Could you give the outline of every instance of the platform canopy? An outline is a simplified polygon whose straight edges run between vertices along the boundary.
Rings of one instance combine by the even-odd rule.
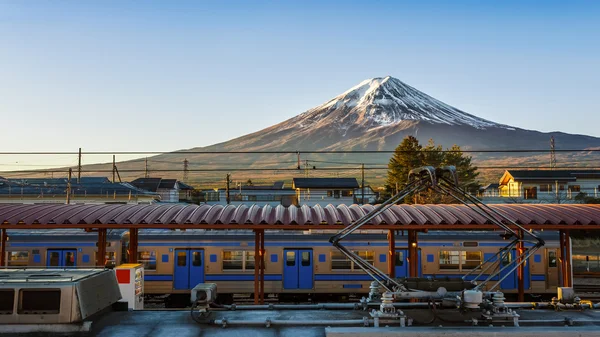
[[[299,230],[320,228],[325,229],[341,228],[355,221],[376,206],[370,205],[306,206],[296,207],[244,205],[207,205],[171,204],[164,203],[147,205],[85,204],[0,204],[0,227],[7,229],[46,228],[130,228],[134,226],[140,228],[262,229],[292,229]],[[486,218],[467,206],[450,204],[438,205],[402,205],[393,206],[367,224],[368,229],[491,229],[496,228]],[[492,209],[503,213],[509,218],[520,224],[533,229],[600,229],[600,205],[558,204],[498,204],[490,205]]]

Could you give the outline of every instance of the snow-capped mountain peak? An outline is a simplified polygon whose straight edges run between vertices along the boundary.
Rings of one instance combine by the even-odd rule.
[[[442,102],[410,86],[395,78],[389,76],[381,78],[374,78],[365,80],[329,101],[298,116],[300,124],[306,127],[316,122],[326,122],[334,123],[338,128],[347,129],[353,126],[365,127],[369,129],[397,124],[404,121],[422,121],[437,124],[460,125],[467,125],[480,129],[495,127],[513,129],[508,126],[499,124],[471,115]]]

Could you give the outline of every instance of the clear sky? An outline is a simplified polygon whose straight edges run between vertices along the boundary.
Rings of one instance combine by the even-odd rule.
[[[331,98],[367,78],[391,75],[465,112],[505,124],[544,131],[556,130],[600,136],[600,1],[272,1],[12,1],[0,0],[0,151],[75,151],[79,146],[89,151],[163,151],[209,145],[261,129],[296,115]]]

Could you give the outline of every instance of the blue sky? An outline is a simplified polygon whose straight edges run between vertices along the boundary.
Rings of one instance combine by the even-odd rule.
[[[556,130],[600,136],[598,98],[600,83],[600,1],[329,1],[268,2],[240,1],[0,1],[0,114],[2,122],[2,151],[75,151],[79,146],[89,151],[165,151],[214,144],[275,124],[322,103],[367,78],[391,75],[465,112],[505,124],[544,131]]]

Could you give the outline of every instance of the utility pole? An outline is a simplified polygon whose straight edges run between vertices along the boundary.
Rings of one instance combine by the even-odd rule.
[[[230,202],[230,176],[229,172],[226,176],[226,202],[229,206]]]
[[[72,170],[70,167],[68,173],[67,189],[67,193],[66,204],[70,204],[71,194],[71,184],[72,174]]]
[[[183,182],[186,183],[188,182],[189,174],[189,162],[186,157],[183,162]]]
[[[361,166],[361,177],[362,175],[361,182],[361,190],[362,194],[361,199],[361,204],[362,204],[366,203],[364,201],[365,194],[364,187],[365,182],[364,177],[364,162]]]
[[[309,174],[309,173],[308,166],[309,168],[308,160],[305,160],[305,178],[308,178]]]
[[[116,165],[116,157],[117,156],[113,155],[113,159],[112,174],[112,182],[114,185],[115,181]]]
[[[553,136],[551,136],[550,143],[550,153],[551,157],[550,160],[550,164],[551,170],[554,170],[556,167],[556,162],[555,145],[555,141]]]
[[[148,178],[149,177],[148,164],[148,159],[146,156],[145,161],[145,178]]]
[[[299,170],[301,169],[300,158],[300,152],[297,152],[297,169]]]
[[[80,184],[81,175],[82,167],[82,150],[83,149],[79,148],[78,155],[78,170],[77,183]]]

